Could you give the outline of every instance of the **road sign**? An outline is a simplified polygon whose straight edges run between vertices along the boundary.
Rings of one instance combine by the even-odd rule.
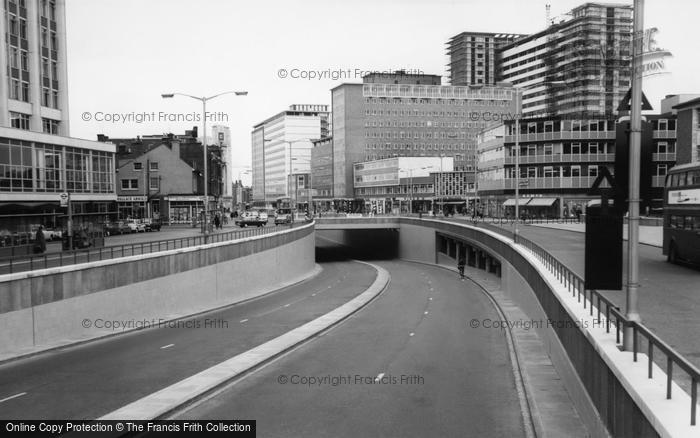
[[[519,187],[525,187],[529,186],[529,181],[520,181],[519,183]]]
[[[69,193],[65,192],[64,192],[60,194],[60,206],[63,207],[67,207],[70,198]]]

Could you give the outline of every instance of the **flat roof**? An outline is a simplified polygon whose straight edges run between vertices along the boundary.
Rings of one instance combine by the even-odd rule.
[[[681,103],[680,103],[672,107],[674,109],[684,109],[687,107],[696,106],[700,105],[700,97]]]

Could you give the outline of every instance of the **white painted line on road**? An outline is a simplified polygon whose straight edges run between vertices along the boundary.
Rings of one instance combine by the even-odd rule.
[[[429,297],[429,301],[432,301],[434,299],[431,297]]]
[[[240,323],[244,323],[248,321],[248,319],[244,319],[240,321]]]
[[[170,344],[160,347],[160,349],[166,349],[171,347],[175,345],[176,344]]]
[[[381,380],[385,374],[386,373],[381,373],[375,378],[375,382],[377,382],[381,381]]]
[[[430,312],[427,311],[425,311],[424,314],[426,315]]]
[[[27,394],[26,392],[22,392],[5,398],[4,399],[0,399],[0,403],[16,398],[20,397]]]
[[[316,293],[313,293],[311,296],[314,297],[312,296],[316,296]]]
[[[413,337],[415,333],[413,332],[412,332],[408,335],[411,337]]]
[[[286,307],[285,308],[290,306],[289,302],[288,304],[286,304],[282,307]]]

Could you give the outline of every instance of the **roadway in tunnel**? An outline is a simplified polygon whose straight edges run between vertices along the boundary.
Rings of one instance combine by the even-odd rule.
[[[470,282],[462,281],[456,275],[437,267],[396,260],[374,260],[391,274],[391,283],[386,291],[366,307],[335,328],[180,413],[177,418],[198,419],[236,418],[257,420],[257,435],[263,437],[314,436],[373,436],[377,437],[444,436],[525,436],[525,428],[504,332],[498,329],[470,328],[470,319],[499,318],[490,301]],[[326,237],[317,237],[317,255],[342,258],[345,252]],[[374,248],[366,247],[366,255],[372,254]]]

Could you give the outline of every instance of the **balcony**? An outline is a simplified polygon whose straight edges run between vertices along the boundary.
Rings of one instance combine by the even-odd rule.
[[[520,165],[551,163],[586,163],[609,162],[614,162],[616,155],[608,153],[609,154],[562,154],[540,155],[520,155]],[[515,163],[515,156],[510,156],[505,158],[505,164],[514,165]]]
[[[676,160],[676,154],[677,153],[674,152],[670,153],[653,153],[652,156],[652,161],[664,161],[675,162]]]
[[[676,130],[654,130],[653,133],[653,139],[667,139],[671,138],[675,139],[676,137]]]
[[[585,189],[590,188],[597,177],[591,176],[581,176],[577,177],[549,177],[527,178],[520,178],[520,190],[546,189]],[[515,179],[505,179],[505,189],[510,190],[515,190]],[[602,182],[601,187],[609,187],[606,181]]]
[[[665,185],[665,180],[666,176],[665,175],[663,176],[652,176],[652,187],[664,187]]]
[[[615,140],[615,131],[585,131],[581,132],[575,131],[563,131],[561,132],[534,133],[528,134],[520,134],[519,139],[519,143],[528,142],[562,140]],[[505,143],[515,143],[515,135],[505,135]]]

